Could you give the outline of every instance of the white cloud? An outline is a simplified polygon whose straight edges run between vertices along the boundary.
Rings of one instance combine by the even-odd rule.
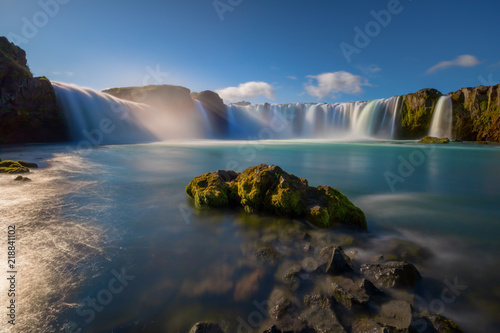
[[[456,59],[448,61],[443,61],[435,65],[427,70],[426,73],[427,74],[434,72],[438,70],[445,69],[449,67],[473,67],[479,64],[480,64],[480,62],[475,56],[471,55],[461,55],[456,58]]]
[[[358,68],[365,74],[373,74],[377,73],[381,71],[381,68],[374,64],[364,67],[365,66],[359,66]]]
[[[295,76],[287,76],[287,78],[292,80],[296,80],[299,79]]]
[[[56,76],[60,76],[63,75],[68,76],[70,77],[74,75],[74,73],[72,72],[61,72],[55,71],[51,73]]]
[[[500,67],[500,61],[498,62],[493,64],[488,67],[492,68],[496,68]]]
[[[216,91],[222,99],[229,101],[236,101],[246,99],[250,99],[255,98],[262,95],[270,99],[274,99],[274,91],[273,87],[269,84],[265,82],[261,82],[251,81],[252,82],[243,83],[236,87],[229,87],[222,89]]]
[[[334,99],[334,95],[339,92],[349,94],[354,94],[363,92],[362,86],[371,86],[366,79],[360,76],[354,75],[348,72],[342,71],[326,73],[314,76],[308,76],[308,78],[317,80],[317,85],[314,85],[311,79],[305,86],[306,91],[312,96],[322,98],[331,95]]]

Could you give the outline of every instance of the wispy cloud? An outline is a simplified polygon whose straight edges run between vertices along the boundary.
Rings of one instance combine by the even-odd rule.
[[[365,74],[373,74],[377,73],[381,71],[381,68],[374,64],[367,66],[358,66],[359,69]]]
[[[426,74],[429,74],[435,72],[435,71],[445,69],[451,67],[472,67],[476,66],[481,63],[480,62],[475,56],[471,55],[461,55],[456,58],[457,59],[452,60],[439,62],[439,63],[433,66],[426,71]]]
[[[287,76],[287,78],[292,80],[296,80],[299,79],[295,76]]]
[[[498,62],[497,62],[493,64],[492,64],[488,67],[493,68],[499,68],[500,66],[500,61]]]
[[[325,73],[315,76],[311,75],[307,77],[311,79],[305,86],[306,91],[313,97],[323,98],[329,95],[333,98],[336,98],[338,93],[355,94],[363,92],[362,86],[370,86],[367,80],[361,76],[355,75],[345,71],[339,71],[337,72]],[[317,80],[317,85],[313,84],[313,80]]]
[[[70,77],[74,75],[74,73],[72,72],[63,72],[55,71],[51,73],[56,76],[66,76]]]
[[[269,84],[265,82],[260,82],[252,81],[250,82],[243,83],[236,87],[229,87],[222,89],[216,91],[220,96],[223,99],[227,101],[236,101],[244,99],[250,99],[255,98],[262,95],[270,99],[274,99],[274,91],[273,87]]]

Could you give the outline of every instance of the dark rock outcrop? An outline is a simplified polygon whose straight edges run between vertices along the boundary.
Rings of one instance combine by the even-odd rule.
[[[326,263],[324,265],[325,272],[328,274],[340,274],[354,271],[354,269],[350,259],[348,256],[346,256],[343,250],[340,246],[330,246],[325,248],[320,251],[320,256],[326,259]]]
[[[366,264],[361,266],[361,273],[368,279],[380,287],[387,288],[402,288],[413,289],[422,278],[419,272],[413,264],[403,261],[399,262],[389,262],[381,264]]]
[[[331,227],[335,225],[344,225],[363,229],[367,228],[365,214],[339,191],[328,186],[310,187],[305,179],[287,173],[277,166],[261,164],[247,169],[240,174],[233,171],[220,171],[204,174],[194,178],[186,188],[186,193],[193,198],[198,206],[219,207],[217,208],[242,206],[249,213],[265,213],[280,216],[299,218],[305,217],[313,224],[320,227]]]
[[[427,134],[432,120],[432,115],[437,102],[442,95],[442,93],[435,89],[422,89],[415,93],[405,95],[401,111],[398,116],[399,120],[399,126],[397,130],[397,137],[401,139],[416,139],[421,138]]]
[[[475,140],[490,141],[500,141],[500,84],[493,86],[480,86],[472,88],[463,88],[455,92],[451,95],[453,107],[453,137],[458,140],[477,141]]]
[[[47,142],[66,141],[68,137],[64,116],[59,110],[56,104],[56,98],[54,90],[49,80],[44,77],[33,77],[27,64],[25,51],[10,42],[4,37],[0,37],[0,144],[6,144],[36,142]]]

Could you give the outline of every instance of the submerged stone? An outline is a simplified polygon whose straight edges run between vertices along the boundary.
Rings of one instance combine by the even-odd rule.
[[[430,136],[426,136],[420,140],[419,143],[434,144],[446,144],[450,142],[449,138],[439,138]]]
[[[215,323],[205,322],[199,322],[193,326],[189,332],[190,333],[224,333],[223,329],[221,328],[219,324]]]
[[[394,288],[413,289],[422,278],[416,267],[413,264],[403,261],[399,262],[389,262],[381,264],[365,264],[361,266],[361,273],[368,279],[380,287],[387,288]]]
[[[423,311],[415,316],[415,318],[413,318],[412,327],[415,331],[425,333],[437,332],[440,333],[462,333],[462,331],[456,323],[452,320],[447,318],[441,314],[437,313],[433,313],[428,311]]]
[[[204,206],[221,208],[242,206],[247,213],[261,213],[294,218],[305,218],[311,223],[319,227],[326,228],[336,225],[345,225],[363,229],[367,228],[365,214],[338,190],[328,186],[310,187],[306,179],[297,177],[284,171],[279,166],[262,164],[253,167],[249,167],[240,174],[233,171],[219,171],[205,174],[194,178],[186,188],[186,193],[193,198],[198,206]]]
[[[328,246],[330,247],[323,248],[320,252],[320,256],[326,259],[325,273],[329,274],[340,274],[354,271],[354,269],[350,259],[344,252],[340,246]]]
[[[344,328],[340,323],[334,311],[332,299],[326,296],[317,294],[313,295],[306,295],[304,299],[305,310],[300,314],[299,318],[304,320],[309,324],[307,325],[318,332],[331,333],[338,333],[345,332]]]

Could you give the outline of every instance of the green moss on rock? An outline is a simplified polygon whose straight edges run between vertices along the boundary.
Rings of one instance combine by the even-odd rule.
[[[227,207],[242,206],[247,213],[263,213],[286,217],[305,218],[314,225],[324,228],[336,225],[348,225],[363,229],[367,228],[365,214],[339,191],[328,186],[310,187],[306,179],[297,177],[284,171],[279,166],[262,164],[245,169],[241,174],[231,171],[219,171],[205,174],[194,178],[186,188],[186,193],[193,198],[198,206],[219,207]]]
[[[8,160],[4,161],[0,160],[0,173],[17,174],[22,173],[26,173],[30,172],[29,166],[30,167],[38,167],[35,163],[31,163],[20,161],[14,161]]]
[[[450,142],[449,138],[439,138],[430,136],[426,136],[420,140],[419,143],[434,144],[447,144]]]
[[[422,89],[420,91],[402,96],[404,100],[398,122],[397,137],[403,139],[415,139],[426,135],[430,126],[432,119],[432,115],[438,100],[442,95],[437,89]]]
[[[229,183],[236,178],[237,174],[231,171],[226,171],[218,170],[220,171],[204,174],[194,178],[188,185],[186,188],[186,193],[195,200],[196,205],[201,206],[205,206],[221,208],[229,206],[230,201],[237,200],[234,195],[234,188]]]

